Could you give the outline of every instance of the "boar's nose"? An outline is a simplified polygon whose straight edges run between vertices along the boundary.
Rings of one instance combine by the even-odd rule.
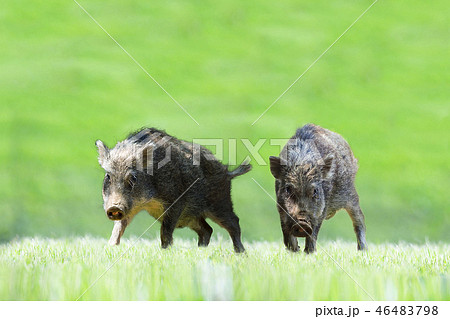
[[[295,223],[292,227],[291,232],[293,236],[298,237],[306,237],[311,235],[312,233],[312,227],[310,222],[306,219],[302,218],[298,218]]]
[[[120,208],[116,206],[109,207],[106,213],[108,218],[112,220],[121,220],[124,216],[124,212]]]

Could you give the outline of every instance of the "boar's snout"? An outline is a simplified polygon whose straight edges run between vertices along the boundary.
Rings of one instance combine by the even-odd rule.
[[[291,230],[292,235],[296,237],[306,237],[311,235],[312,233],[312,229],[311,225],[309,221],[305,219],[299,218],[292,227]]]
[[[116,206],[111,206],[113,207],[108,208],[106,213],[108,218],[112,220],[120,220],[124,217],[124,213],[123,210]]]

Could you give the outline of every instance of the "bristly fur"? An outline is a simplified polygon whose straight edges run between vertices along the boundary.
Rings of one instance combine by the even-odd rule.
[[[234,213],[231,197],[231,179],[246,173],[251,170],[251,165],[245,163],[233,171],[229,171],[226,165],[217,160],[209,150],[202,146],[178,139],[161,130],[153,128],[143,128],[130,134],[124,141],[118,142],[113,149],[102,148],[103,143],[97,143],[99,150],[99,162],[109,176],[105,179],[103,192],[105,211],[117,210],[125,215],[113,232],[110,242],[118,244],[125,228],[134,216],[141,210],[162,205],[164,209],[171,209],[160,219],[162,223],[161,234],[161,244],[165,248],[172,244],[172,234],[175,228],[188,227],[196,231],[199,236],[199,245],[207,246],[213,229],[204,220],[209,218],[223,227],[229,232],[236,252],[245,251],[240,238],[241,234],[238,217]],[[142,163],[152,162],[152,173],[147,172],[147,165],[136,165]],[[194,156],[197,149],[200,163],[194,165]],[[158,214],[148,211],[153,215]],[[181,196],[188,189],[187,193]],[[153,204],[149,205],[150,200]]]
[[[355,188],[354,182],[358,167],[357,162],[347,142],[338,134],[313,124],[308,124],[297,130],[282,151],[279,158],[271,157],[271,171],[276,179],[276,188],[278,207],[281,220],[284,241],[287,248],[294,251],[298,251],[298,243],[293,234],[302,234],[296,225],[300,219],[312,228],[312,234],[306,237],[305,251],[309,253],[315,251],[317,235],[323,220],[331,218],[340,209],[346,209],[352,219],[358,243],[358,249],[366,249],[364,216],[359,205],[359,197]]]

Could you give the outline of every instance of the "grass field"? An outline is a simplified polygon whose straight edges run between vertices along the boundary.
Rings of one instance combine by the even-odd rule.
[[[141,126],[155,126],[183,139],[206,138],[237,139],[238,162],[249,154],[239,139],[247,138],[254,144],[261,138],[288,138],[302,125],[312,122],[342,134],[349,142],[361,166],[356,181],[367,225],[368,254],[358,254],[350,219],[342,212],[322,225],[319,242],[376,299],[449,300],[450,186],[450,68],[448,32],[449,1],[406,1],[380,0],[255,125],[251,125],[261,114],[374,0],[279,0],[189,0],[109,0],[77,0],[166,89],[188,110],[200,125],[191,120],[73,1],[49,0],[43,1],[3,0],[0,15],[0,193],[2,209],[0,225],[0,299],[74,300],[130,243],[130,238],[143,232],[154,221],[145,214],[137,216],[126,232],[124,244],[117,249],[104,246],[113,226],[103,212],[101,194],[103,171],[98,165],[94,140],[101,139],[111,146]],[[253,182],[252,177],[273,195],[275,183],[267,165],[254,165],[252,172],[233,181],[233,200],[249,255],[234,256],[228,237],[216,224],[211,226],[225,239],[213,242],[211,248],[197,250],[192,230],[176,231],[174,249],[161,251],[157,240],[141,241],[84,296],[82,300],[183,300],[218,299],[253,300],[366,300],[370,298],[321,251],[312,256],[286,253],[282,245],[279,217],[273,200]],[[265,158],[279,153],[279,148],[266,142],[259,153]],[[153,227],[144,238],[158,238],[160,227]],[[228,163],[228,146],[225,142],[224,162]]]
[[[246,243],[247,255],[235,255],[228,239],[223,238],[212,242],[208,248],[197,249],[195,241],[177,240],[171,250],[161,251],[158,240],[140,240],[79,300],[370,300],[369,296],[361,289],[331,259],[339,263],[375,300],[450,300],[450,246],[446,244],[432,244],[420,246],[405,244],[372,245],[367,253],[357,253],[354,243],[336,242],[320,242],[322,249],[313,255],[287,253],[280,243],[257,242]],[[0,300],[75,300],[123,253],[133,244],[135,240],[126,240],[118,247],[108,247],[105,239],[77,238],[58,240],[36,238],[19,240],[0,247]]]

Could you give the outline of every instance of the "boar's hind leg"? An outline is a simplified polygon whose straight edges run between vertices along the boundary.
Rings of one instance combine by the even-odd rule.
[[[365,230],[366,230],[365,224],[365,220],[364,215],[360,207],[359,202],[359,200],[352,205],[346,209],[348,213],[352,220],[354,229],[357,239],[358,246],[358,250],[365,250],[366,248]]]
[[[114,223],[114,227],[109,241],[109,245],[118,245],[120,244],[120,240],[128,224],[128,220],[124,219],[125,220],[115,221]]]
[[[204,218],[201,218],[197,220],[190,226],[199,236],[198,245],[199,247],[203,246],[205,247],[209,245],[210,239],[213,232],[213,230],[210,225],[206,222]]]
[[[226,211],[212,212],[209,217],[215,222],[228,231],[232,240],[234,247],[235,252],[240,253],[245,251],[244,247],[241,241],[241,230],[239,224],[239,218],[236,216],[232,209]]]
[[[241,253],[245,251],[245,249],[241,241],[241,231],[239,223],[239,218],[232,212],[230,212],[230,217],[224,221],[223,221],[219,224],[226,229],[229,233],[233,243],[234,249],[236,253]]]

